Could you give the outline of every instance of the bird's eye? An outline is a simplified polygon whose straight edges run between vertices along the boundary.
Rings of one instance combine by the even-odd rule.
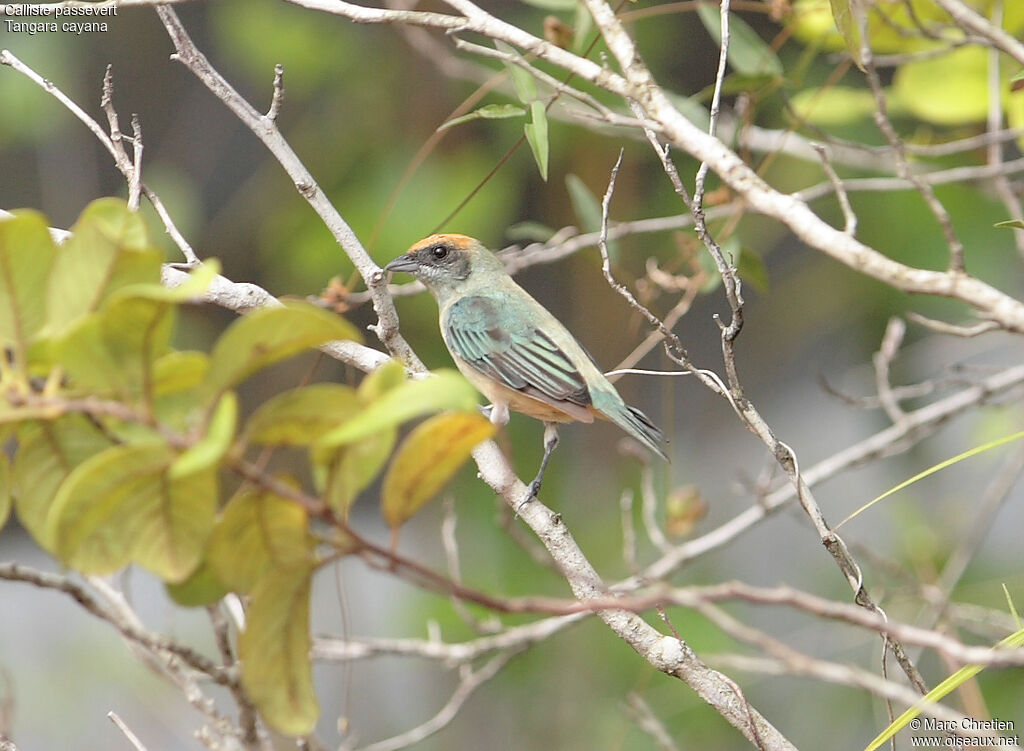
[[[435,260],[443,260],[447,256],[449,252],[449,248],[444,245],[436,245],[431,248],[431,253]]]

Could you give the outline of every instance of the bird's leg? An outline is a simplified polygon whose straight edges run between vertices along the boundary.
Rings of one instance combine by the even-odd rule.
[[[523,506],[535,497],[539,491],[547,465],[556,446],[559,440],[556,423],[545,423],[544,440],[544,453],[538,473],[528,486],[526,495],[516,508],[517,513]]]
[[[482,415],[486,417],[492,424],[499,426],[506,425],[510,420],[509,409],[507,403],[501,403],[497,402],[489,405],[478,407]]]

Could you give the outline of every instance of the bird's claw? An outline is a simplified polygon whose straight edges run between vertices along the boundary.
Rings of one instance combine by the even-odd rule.
[[[527,490],[522,500],[517,503],[515,507],[515,516],[517,517],[523,508],[536,497],[540,489],[540,485],[539,478],[535,478],[527,487]]]

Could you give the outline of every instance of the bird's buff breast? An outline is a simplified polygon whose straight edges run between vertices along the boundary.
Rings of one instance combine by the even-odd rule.
[[[466,378],[494,405],[506,404],[509,409],[546,422],[566,423],[576,421],[593,422],[593,415],[591,411],[578,405],[567,405],[573,414],[541,400],[507,387],[494,381],[473,368],[460,358],[452,355],[456,365]]]

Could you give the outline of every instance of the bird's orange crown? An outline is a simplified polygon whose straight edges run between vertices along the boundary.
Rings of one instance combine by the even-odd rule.
[[[461,234],[455,234],[443,233],[441,234],[433,234],[415,243],[409,248],[408,252],[414,252],[422,248],[435,244],[445,242],[457,249],[466,250],[478,244],[478,242],[472,238]]]

